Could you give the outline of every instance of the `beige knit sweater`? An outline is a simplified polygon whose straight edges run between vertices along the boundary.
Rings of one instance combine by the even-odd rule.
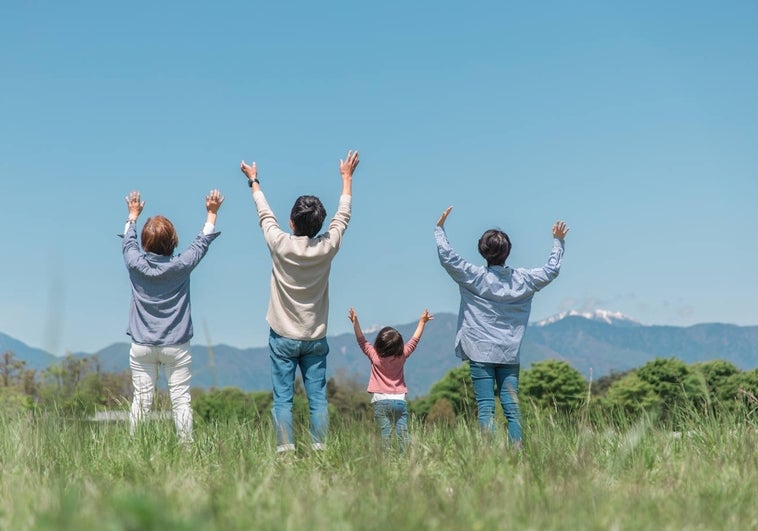
[[[329,276],[332,262],[340,246],[351,215],[351,195],[342,195],[339,200],[338,210],[329,225],[327,231],[313,238],[293,235],[281,229],[261,190],[253,194],[263,234],[272,258],[271,295],[266,319],[274,332],[286,338],[301,340],[314,340],[326,337],[329,306]]]

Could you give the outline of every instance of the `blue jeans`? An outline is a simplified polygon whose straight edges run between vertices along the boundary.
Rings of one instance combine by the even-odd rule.
[[[509,365],[475,362],[470,360],[470,367],[473,386],[478,408],[478,415],[480,426],[483,430],[494,433],[494,414],[495,410],[494,389],[496,384],[498,390],[500,403],[508,423],[508,430],[509,438],[512,443],[520,442],[522,438],[521,425],[522,418],[518,400],[518,387],[520,364]]]
[[[407,422],[408,414],[406,400],[379,400],[373,403],[375,420],[379,425],[383,444],[383,448],[388,449],[391,443],[392,429],[394,425],[400,445],[401,450],[403,450],[408,441]]]
[[[329,349],[326,338],[312,341],[296,340],[283,337],[270,330],[269,342],[274,403],[272,413],[279,451],[294,449],[294,439],[292,415],[295,375],[299,366],[309,404],[310,422],[310,431],[313,444],[320,447],[324,444],[328,430],[328,411],[326,393],[326,359]]]

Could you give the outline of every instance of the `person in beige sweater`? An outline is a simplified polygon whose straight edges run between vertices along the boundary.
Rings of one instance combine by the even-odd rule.
[[[328,431],[328,414],[326,392],[326,357],[330,349],[326,339],[329,303],[329,277],[332,261],[338,252],[351,215],[352,176],[359,162],[358,151],[349,151],[345,160],[340,160],[340,172],[342,179],[342,189],[337,211],[325,232],[320,233],[326,217],[326,211],[318,197],[306,195],[297,198],[290,213],[289,226],[291,233],[282,230],[262,191],[255,162],[248,164],[242,161],[241,170],[248,179],[264,238],[272,258],[271,293],[266,319],[270,327],[269,345],[274,402],[272,412],[277,441],[277,452],[295,451],[292,415],[295,375],[299,366],[309,404],[311,440],[313,450],[324,450]]]

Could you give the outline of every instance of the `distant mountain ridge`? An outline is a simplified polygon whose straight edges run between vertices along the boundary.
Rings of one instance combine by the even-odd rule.
[[[524,369],[534,362],[550,359],[564,360],[588,377],[592,373],[593,378],[638,367],[657,357],[676,357],[688,363],[718,359],[730,361],[744,371],[758,366],[758,326],[747,327],[714,323],[684,327],[644,325],[618,312],[599,310],[593,312],[566,312],[532,324],[527,328],[521,354]],[[193,361],[193,385],[199,387],[237,387],[246,391],[271,389],[268,347],[241,349],[221,344],[210,347],[195,343],[192,347]],[[457,318],[455,314],[439,313],[427,327],[417,349],[406,365],[406,379],[411,397],[424,395],[447,371],[461,364],[453,349]],[[329,375],[368,382],[369,363],[359,348],[352,333],[329,336]],[[43,369],[61,359],[40,349],[33,348],[7,335],[0,334],[0,353],[10,349],[31,368]],[[129,344],[125,342],[111,345],[94,353],[74,353],[75,357],[98,354],[102,370],[117,372],[128,370]],[[406,340],[411,337],[417,322],[395,326]],[[375,333],[366,332],[371,342]]]

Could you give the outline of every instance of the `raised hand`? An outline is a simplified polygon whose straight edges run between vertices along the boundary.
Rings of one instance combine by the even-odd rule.
[[[354,309],[352,308],[351,307],[349,313],[348,317],[351,322],[355,324],[357,322],[358,318],[356,313]]]
[[[250,180],[257,178],[257,166],[255,162],[250,165],[246,164],[244,160],[241,163],[240,168],[243,174]]]
[[[429,313],[428,309],[425,309],[420,318],[420,322],[424,323],[424,324],[434,319],[433,315]]]
[[[212,189],[206,197],[206,208],[209,213],[217,213],[225,199],[223,195],[221,195],[220,191],[216,189]]]
[[[345,160],[340,159],[340,172],[343,178],[351,178],[355,170],[359,163],[359,155],[358,151],[349,150]]]
[[[570,229],[569,228],[564,221],[558,220],[553,226],[552,231],[553,237],[561,240],[565,238]]]
[[[440,227],[444,227],[444,224],[448,216],[451,212],[453,208],[454,207],[450,206],[443,212],[437,222],[437,226]]]
[[[129,211],[128,218],[132,220],[136,221],[141,213],[144,207],[144,201],[141,201],[141,196],[139,191],[132,191],[129,195],[125,197],[125,200]]]

